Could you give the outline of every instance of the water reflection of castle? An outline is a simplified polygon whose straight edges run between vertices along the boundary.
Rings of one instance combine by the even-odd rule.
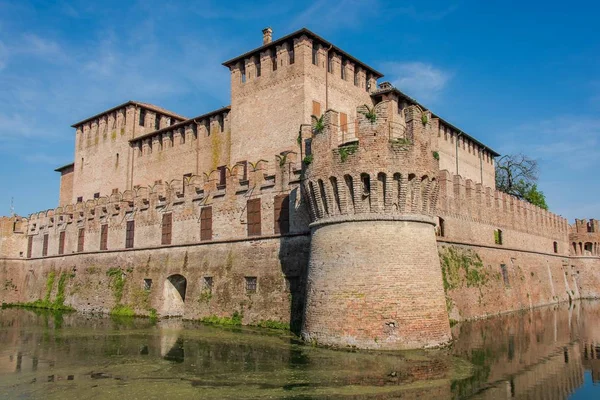
[[[4,345],[0,353],[0,375],[16,374],[39,374],[38,381],[95,379],[91,376],[65,373],[72,364],[75,371],[84,356],[92,359],[116,353],[129,357],[151,357],[169,362],[185,371],[197,368],[215,374],[249,374],[293,367],[309,381],[320,374],[339,369],[336,384],[359,386],[401,386],[429,379],[432,384],[409,390],[401,398],[448,398],[491,399],[503,398],[530,399],[566,399],[584,383],[584,372],[590,370],[593,382],[600,382],[600,332],[593,331],[600,320],[600,302],[585,302],[545,308],[457,325],[453,329],[458,338],[452,350],[455,355],[468,360],[474,365],[472,377],[450,382],[452,363],[437,356],[418,364],[405,363],[400,356],[334,352],[337,364],[321,354],[326,351],[303,346],[282,345],[279,340],[209,328],[193,335],[181,326],[167,324],[144,335],[120,335],[110,338],[102,332],[133,328],[147,329],[148,322],[124,327],[109,319],[85,319],[78,315],[66,316],[64,320],[32,314],[20,319],[17,310],[2,310],[0,321],[0,340]],[[66,332],[88,332],[92,330],[100,332],[94,335],[82,335],[75,340],[63,342],[58,338]],[[36,324],[46,328],[29,331],[25,329]]]

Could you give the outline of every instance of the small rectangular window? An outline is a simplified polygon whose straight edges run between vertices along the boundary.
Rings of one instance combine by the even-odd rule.
[[[28,238],[27,251],[27,258],[31,258],[32,256],[32,250],[33,240],[33,236],[29,236]]]
[[[359,85],[359,81],[358,72],[355,68],[354,77],[354,85],[357,86]]]
[[[213,284],[213,277],[207,276],[203,278],[202,286],[203,290],[210,292],[212,292]]]
[[[222,114],[221,113],[218,117],[218,122],[220,130],[220,132],[224,132],[224,115]]]
[[[48,234],[44,234],[43,239],[43,244],[42,255],[43,257],[47,256],[48,250]]]
[[[342,80],[346,80],[346,63],[342,63],[341,68],[341,78]]]
[[[445,235],[445,223],[444,219],[438,217],[438,225],[436,231],[437,236],[444,237]]]
[[[313,101],[312,104],[312,115],[319,117],[321,116],[321,105],[319,102],[315,101]]]
[[[145,126],[146,110],[142,108],[140,109],[139,118],[139,126]]]
[[[201,241],[205,241],[212,240],[212,207],[208,206],[201,209]]]
[[[500,245],[504,244],[503,243],[502,231],[499,229],[494,231],[494,238],[495,244]]]
[[[289,195],[284,194],[275,196],[274,203],[274,234],[284,234],[289,233]]]
[[[103,224],[101,227],[100,246],[100,250],[107,250],[108,230],[108,226],[107,224]]]
[[[313,65],[319,66],[318,65],[318,48],[315,43],[314,45],[313,43],[312,54],[312,61]]]
[[[78,239],[77,252],[83,252],[84,250],[85,233],[85,229],[84,228],[80,228],[78,232]]]
[[[81,196],[79,197],[77,197],[77,203],[79,203],[83,202],[83,197]]]
[[[58,254],[60,255],[64,254],[65,240],[65,235],[66,235],[65,231],[61,231],[59,234],[59,239]]]
[[[93,199],[97,199],[100,198],[100,194],[98,191],[97,193],[94,193],[93,197],[95,198]]]
[[[217,169],[219,173],[219,180],[217,186],[218,189],[222,189],[225,188],[226,182],[226,166],[219,166]]]
[[[295,53],[293,44],[288,52],[289,58],[289,64],[291,65],[295,63]]]
[[[112,194],[118,194],[119,191],[118,188],[113,188],[112,190]]]
[[[501,272],[505,286],[509,286],[509,279],[508,272],[507,268],[505,264],[501,264],[500,266],[501,268]]]
[[[271,57],[272,69],[274,71],[278,70],[277,69],[277,58],[276,53],[274,50],[273,53]],[[291,65],[291,62],[290,63]]]
[[[125,248],[133,248],[134,246],[135,223],[135,221],[127,221],[126,229],[126,233]]]
[[[260,198],[255,198],[247,201],[247,232],[248,236],[261,236],[261,202]]]
[[[258,59],[255,64],[256,73],[256,77],[260,77],[261,75],[261,63],[260,59]]]
[[[558,253],[558,244],[555,240],[553,243],[553,247],[554,253]]]
[[[144,290],[146,291],[150,291],[152,287],[152,283],[153,283],[152,279],[150,279],[146,278],[145,280],[144,278]]]
[[[257,277],[245,277],[245,278],[246,293],[256,293],[257,291]]]
[[[246,71],[245,64],[244,64],[240,67],[241,77],[241,83],[245,83],[246,81]]]
[[[156,114],[155,119],[155,130],[159,130],[160,129],[160,125],[161,117],[159,114]]]
[[[333,57],[330,55],[328,59],[327,69],[329,73],[333,73]]]
[[[166,213],[168,214],[163,214],[162,219],[162,233],[161,244],[165,245],[169,245],[171,244],[172,236],[171,238],[172,232],[172,213]]]

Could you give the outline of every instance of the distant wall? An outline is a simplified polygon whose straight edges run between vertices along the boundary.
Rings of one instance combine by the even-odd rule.
[[[54,280],[49,300],[54,302],[58,293],[58,282],[62,274],[66,275],[65,303],[81,311],[110,312],[117,305],[125,306],[142,315],[148,315],[153,308],[161,315],[169,315],[172,307],[169,276],[180,275],[186,279],[185,302],[182,312],[184,318],[197,319],[208,316],[231,317],[233,312],[241,313],[245,324],[255,324],[262,320],[271,320],[284,323],[299,324],[302,305],[301,281],[308,256],[308,235],[251,239],[143,250],[123,250],[80,254],[31,260],[24,269],[24,261],[5,261],[0,264],[0,301],[5,302],[27,302],[45,298],[50,274],[54,272]],[[256,290],[247,290],[246,277],[256,278]],[[119,293],[117,279],[122,279],[123,286]],[[211,278],[212,288],[207,288],[206,277]],[[150,288],[146,289],[148,284],[148,279],[152,280]]]

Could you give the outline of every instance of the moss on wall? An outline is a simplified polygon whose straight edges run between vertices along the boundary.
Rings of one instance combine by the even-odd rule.
[[[443,282],[445,291],[466,287],[478,287],[485,286],[488,281],[488,273],[484,270],[484,266],[480,257],[475,251],[454,246],[444,247],[439,251],[440,262],[442,270]]]

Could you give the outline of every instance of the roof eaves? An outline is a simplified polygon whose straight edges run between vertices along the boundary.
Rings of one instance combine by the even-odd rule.
[[[467,137],[481,147],[489,151],[494,158],[501,155],[488,146],[484,144],[475,138],[433,112],[432,111],[432,116],[441,120],[445,124],[451,128],[457,131],[462,135]],[[400,91],[400,90],[394,87],[391,87],[373,92],[370,96],[375,96],[389,93],[393,92],[403,97],[413,103],[420,106],[424,110],[428,108],[421,104],[413,98]]]
[[[170,111],[154,105],[148,103],[144,103],[131,100],[114,107],[80,121],[70,126],[75,128],[89,121],[97,118],[108,113],[112,112],[125,107],[129,105],[134,105],[146,108],[152,111],[156,112],[180,119],[186,119],[186,117],[177,114]]]
[[[74,167],[74,162],[71,162],[71,163],[64,165],[55,169],[54,171],[57,172],[61,172],[66,169],[70,167]]]

